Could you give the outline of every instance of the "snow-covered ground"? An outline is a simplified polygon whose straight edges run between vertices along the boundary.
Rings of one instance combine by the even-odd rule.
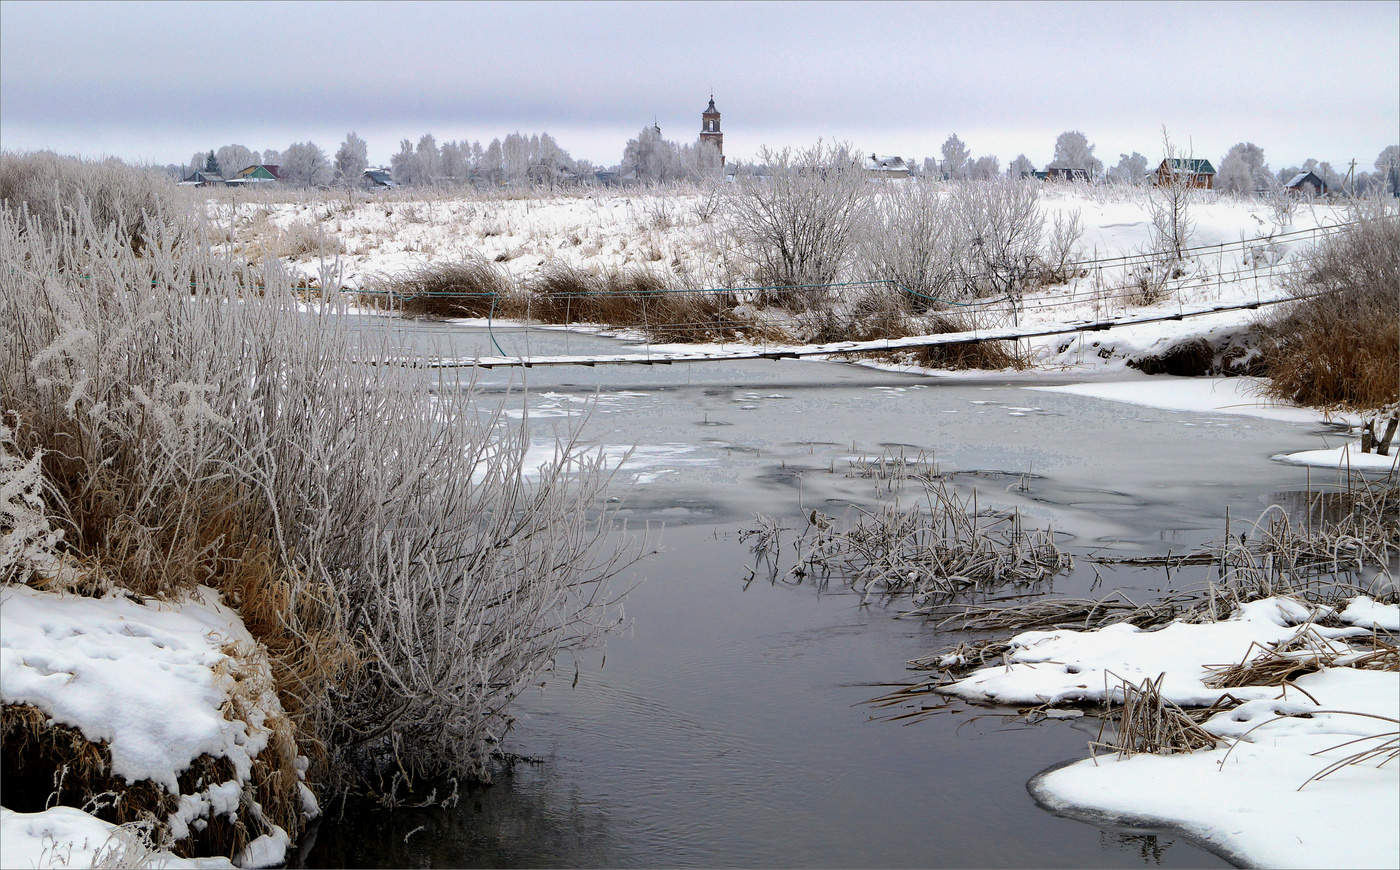
[[[236,613],[221,603],[216,592],[203,587],[183,603],[142,602],[119,591],[97,599],[9,584],[0,588],[0,703],[34,706],[56,723],[78,729],[87,740],[109,747],[112,774],[130,783],[148,779],[180,799],[178,809],[165,821],[175,839],[182,839],[214,817],[263,812],[250,790],[254,758],[267,749],[282,710],[274,690],[269,665]],[[290,839],[285,830],[260,817],[252,828],[267,830],[234,859],[241,866],[266,866],[282,862]],[[235,778],[192,794],[181,794],[177,776],[204,755],[230,762]],[[74,819],[13,819],[6,817],[7,841],[11,823],[33,832],[48,824],[60,832],[80,831],[90,841],[104,822],[82,823]],[[317,813],[316,800],[304,784],[299,786],[303,811],[309,816]],[[300,777],[306,766],[303,758],[291,760]]]
[[[235,866],[226,858],[182,859],[164,850],[152,849],[135,834],[73,807],[59,806],[38,813],[19,813],[0,806],[0,868],[95,867],[205,868],[231,868]]]
[[[1006,664],[979,669],[939,691],[972,700],[1019,705],[1100,702],[1107,696],[1120,697],[1123,680],[1136,683],[1161,677],[1161,695],[1180,705],[1207,706],[1226,693],[1243,702],[1208,719],[1202,728],[1224,740],[1218,748],[1170,755],[1137,754],[1130,757],[1103,754],[1048,771],[1032,780],[1031,792],[1050,809],[1092,819],[1107,817],[1134,826],[1174,826],[1247,866],[1326,866],[1393,867],[1400,862],[1400,776],[1383,753],[1312,780],[1329,765],[1356,753],[1393,743],[1400,724],[1400,673],[1351,667],[1363,652],[1348,645],[1346,638],[1400,626],[1400,608],[1359,595],[1336,615],[1347,626],[1326,628],[1311,621],[1333,612],[1285,598],[1264,599],[1243,605],[1227,620],[1202,624],[1174,623],[1148,632],[1121,623],[1092,631],[1031,631],[1013,637]],[[1205,681],[1212,669],[1243,662],[1302,631],[1313,632],[1313,643],[1332,647],[1332,665],[1297,678],[1290,686],[1209,687]]]

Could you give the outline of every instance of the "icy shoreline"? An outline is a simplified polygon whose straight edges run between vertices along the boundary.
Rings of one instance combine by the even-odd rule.
[[[1348,642],[1400,629],[1400,606],[1357,595],[1341,608],[1305,604],[1283,596],[1244,603],[1226,619],[1202,624],[1177,620],[1150,631],[1119,623],[1088,631],[1069,630],[1027,631],[1011,637],[1003,664],[980,668],[937,691],[971,701],[1007,705],[1051,705],[1122,702],[1128,685],[1155,678],[1165,701],[1199,709],[1225,700],[1228,706],[1199,725],[1219,742],[1215,748],[1162,754],[1097,751],[1095,757],[1069,762],[1038,774],[1027,786],[1034,799],[1048,810],[1088,821],[1177,830],[1242,866],[1327,866],[1394,867],[1400,857],[1400,779],[1388,754],[1400,729],[1400,671],[1367,663],[1367,651]],[[1268,654],[1267,650],[1293,650],[1301,639],[1303,648],[1282,654],[1303,661],[1318,654],[1316,669],[1279,684],[1217,685],[1210,679],[1223,669]],[[1374,749],[1377,754],[1356,758],[1352,754]],[[940,664],[956,667],[960,662],[947,658]]]

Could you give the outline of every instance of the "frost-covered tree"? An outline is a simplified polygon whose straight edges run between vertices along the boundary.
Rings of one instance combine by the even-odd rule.
[[[518,132],[514,132],[505,136],[501,143],[502,166],[505,177],[509,182],[518,183],[525,179],[529,163],[529,141]]]
[[[1056,168],[1073,168],[1087,170],[1091,177],[1097,177],[1103,172],[1103,163],[1093,156],[1094,146],[1089,143],[1085,134],[1077,130],[1062,132],[1057,138],[1053,158],[1049,166]]]
[[[446,178],[456,182],[460,182],[466,179],[470,170],[468,146],[455,141],[450,141],[443,144],[440,149],[442,174]]]
[[[262,152],[260,160],[253,161],[262,165],[280,165],[282,162],[282,154],[276,149],[266,149]]]
[[[418,184],[421,180],[416,155],[411,140],[403,139],[400,144],[400,149],[391,158],[390,168],[392,176],[396,183],[406,186]]]
[[[941,168],[944,177],[955,179],[964,177],[967,163],[971,152],[955,133],[950,135],[941,147],[941,151],[943,159]]]
[[[636,138],[630,140],[625,144],[621,165],[621,173],[644,183],[657,183],[679,179],[685,175],[681,162],[678,145],[662,138],[659,128],[654,125],[648,125],[641,130]]]
[[[1008,166],[1007,175],[1012,178],[1018,178],[1035,172],[1037,167],[1023,154],[1019,154]]]
[[[1134,152],[1130,155],[1120,153],[1120,161],[1108,171],[1107,176],[1110,181],[1123,184],[1142,184],[1147,172],[1147,158],[1138,152]]]
[[[498,183],[503,177],[503,163],[502,144],[499,139],[493,139],[486,148],[479,167],[492,181]]]
[[[226,176],[233,176],[243,169],[259,162],[256,153],[241,145],[231,144],[219,148],[216,152],[216,160]]]
[[[1385,190],[1392,196],[1400,196],[1400,145],[1390,145],[1381,151],[1374,164]]]
[[[335,165],[336,171],[342,183],[349,185],[359,184],[368,165],[366,142],[351,130],[335,155]]]
[[[1247,194],[1268,187],[1272,176],[1265,161],[1263,149],[1251,142],[1244,142],[1233,145],[1221,160],[1216,177],[1216,188],[1238,194]]]
[[[925,157],[922,163],[922,174],[929,178],[936,178],[938,175],[938,165],[936,160],[931,157]]]
[[[435,139],[431,134],[425,134],[420,138],[415,152],[421,184],[434,184],[441,175],[441,155]]]
[[[322,186],[329,183],[333,176],[333,169],[323,150],[311,141],[298,143],[293,143],[282,153],[279,173],[285,183],[302,186]]]
[[[966,173],[967,178],[982,180],[987,180],[1000,176],[999,159],[993,155],[987,155],[977,159],[967,166]]]

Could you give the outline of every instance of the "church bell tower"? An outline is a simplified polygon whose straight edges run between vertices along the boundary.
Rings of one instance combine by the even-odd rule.
[[[702,128],[700,134],[701,144],[708,142],[713,144],[720,156],[721,166],[725,165],[725,160],[723,152],[723,135],[721,131],[720,121],[721,115],[714,103],[713,95],[711,95],[707,106],[702,113]]]

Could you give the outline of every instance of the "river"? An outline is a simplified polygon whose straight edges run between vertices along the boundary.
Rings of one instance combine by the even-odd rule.
[[[1225,863],[1175,834],[1103,830],[1040,810],[1024,789],[1032,774],[1085,753],[1099,726],[1094,718],[1028,724],[1009,713],[956,705],[912,723],[889,721],[867,701],[914,677],[904,662],[966,637],[918,620],[896,618],[907,601],[866,601],[847,590],[748,578],[752,557],[738,535],[759,511],[800,526],[802,511],[834,513],[890,499],[884,483],[854,473],[852,457],[899,454],[936,463],[964,493],[976,487],[980,504],[1021,508],[1029,526],[1053,525],[1070,552],[1182,550],[1221,535],[1227,505],[1233,519],[1249,519],[1305,483],[1306,471],[1269,461],[1274,453],[1317,446],[1317,427],[1235,416],[1165,411],[1025,388],[1069,381],[1055,375],[938,377],[892,373],[836,362],[790,360],[641,367],[575,367],[483,372],[484,398],[529,411],[532,437],[545,457],[554,436],[585,420],[586,442],[636,450],[610,488],[621,515],[635,532],[647,528],[659,551],[620,576],[630,627],[600,649],[561,662],[540,690],[521,697],[507,748],[527,757],[488,786],[466,789],[455,807],[352,814],[323,822],[298,859],[305,866],[1219,866]],[[483,330],[451,324],[407,323],[398,328],[404,347],[447,354],[491,353]],[[527,335],[533,353],[616,351],[621,341],[536,329]],[[1102,586],[1149,598],[1165,581],[1158,570],[1105,572]],[[1085,594],[1096,575],[1084,568],[1055,582],[1055,593]],[[497,335],[509,353],[523,352],[527,333]]]

